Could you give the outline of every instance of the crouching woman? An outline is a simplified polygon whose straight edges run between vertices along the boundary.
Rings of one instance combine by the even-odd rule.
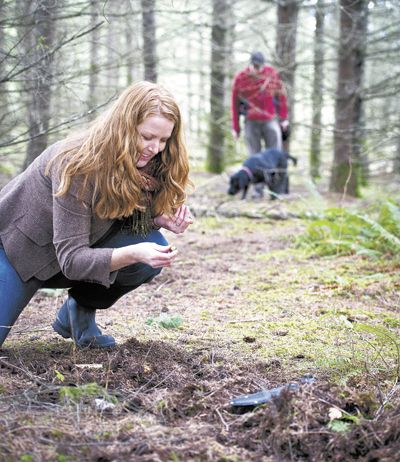
[[[161,86],[148,82],[138,82],[126,89],[108,111],[97,118],[88,129],[49,147],[22,173],[7,184],[0,193],[0,348],[20,314],[39,288],[69,288],[67,299],[58,312],[52,328],[64,338],[72,338],[79,347],[113,347],[116,340],[111,336],[102,334],[95,320],[96,309],[110,308],[121,296],[150,281],[165,267],[170,266],[177,257],[177,251],[169,245],[158,229],[164,228],[177,234],[183,233],[193,220],[185,203],[189,172],[187,151],[184,144],[180,110],[172,95]]]

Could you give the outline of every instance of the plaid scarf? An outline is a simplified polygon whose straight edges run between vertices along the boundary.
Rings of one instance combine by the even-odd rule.
[[[140,206],[144,207],[144,210],[135,209],[130,216],[122,220],[122,224],[121,229],[133,234],[139,234],[146,237],[152,230],[154,226],[153,221],[153,212],[152,208],[154,195],[160,190],[160,181],[154,176],[159,164],[157,156],[150,161],[146,166],[138,170],[140,177],[140,183],[142,194]]]

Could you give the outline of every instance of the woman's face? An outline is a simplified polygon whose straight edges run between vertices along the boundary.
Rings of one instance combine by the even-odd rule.
[[[144,167],[150,160],[165,148],[167,142],[171,135],[174,128],[174,123],[161,115],[154,115],[156,116],[151,116],[144,120],[144,122],[138,125],[138,132],[141,138],[140,142],[141,148],[141,153],[137,165],[138,168]]]

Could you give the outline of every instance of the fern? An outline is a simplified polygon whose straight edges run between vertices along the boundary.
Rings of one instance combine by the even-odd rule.
[[[379,215],[378,222],[387,230],[399,237],[400,237],[400,208],[394,203],[388,200],[382,207]]]
[[[346,255],[353,254],[362,255],[368,258],[376,258],[382,255],[397,255],[400,250],[400,208],[393,202],[387,201],[380,208],[377,218],[369,215],[349,212],[341,208],[331,208],[326,210],[323,217],[315,220],[309,224],[305,233],[297,239],[297,244],[313,253],[324,256],[333,255]]]
[[[400,348],[400,344],[399,340],[392,331],[382,326],[376,325],[371,325],[362,323],[358,323],[354,328],[360,332],[364,332],[372,334],[378,338],[385,343],[387,342],[391,342]]]
[[[396,364],[395,373],[396,381],[400,380],[400,343],[398,337],[395,333],[384,327],[376,325],[372,326],[367,324],[359,323],[361,324],[356,324],[355,328],[360,334],[365,333],[374,335],[379,344],[386,347],[394,350],[396,357]],[[381,350],[377,348],[376,350],[378,354],[382,359],[385,364],[386,362],[386,355],[382,355]]]
[[[375,238],[379,241],[384,241],[389,245],[387,246],[383,245],[384,248],[392,253],[400,251],[400,239],[389,231],[385,229],[382,225],[370,218],[369,217],[360,215],[359,218],[363,221],[370,226],[371,230],[374,232]]]

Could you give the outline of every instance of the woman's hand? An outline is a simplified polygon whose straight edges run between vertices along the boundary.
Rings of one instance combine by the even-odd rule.
[[[189,209],[186,205],[182,205],[175,213],[172,217],[165,214],[155,217],[154,220],[155,225],[164,228],[177,234],[181,234],[186,230],[189,225],[193,223],[193,218]]]
[[[154,268],[158,268],[169,267],[175,259],[178,253],[177,249],[171,245],[164,246],[160,245],[150,242],[145,242],[137,244],[131,246],[134,251],[137,261],[147,264]]]
[[[170,267],[174,260],[175,260],[178,253],[177,249],[171,245],[164,246],[151,242],[143,242],[136,244],[130,245],[123,247],[114,249],[111,258],[111,272],[139,262],[144,263],[154,268]]]

